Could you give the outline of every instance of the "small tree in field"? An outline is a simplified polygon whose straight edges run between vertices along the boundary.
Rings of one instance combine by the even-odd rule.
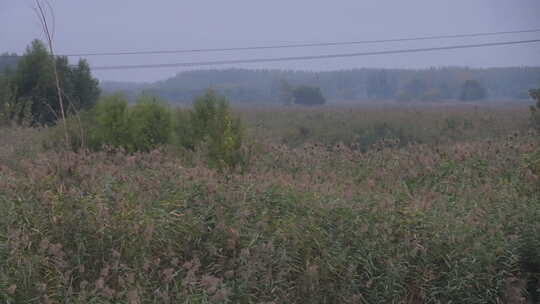
[[[192,129],[193,142],[196,146],[199,143],[206,143],[208,146],[209,157],[214,166],[221,168],[225,166],[234,167],[238,165],[242,159],[240,150],[242,143],[242,132],[241,121],[233,116],[230,110],[228,102],[225,97],[219,96],[212,90],[207,90],[203,96],[196,98],[193,104],[193,110],[190,115],[190,125]]]
[[[95,124],[91,130],[91,146],[95,149],[100,149],[104,145],[115,147],[121,147],[126,148],[130,142],[130,132],[128,122],[128,103],[127,98],[119,94],[105,97],[99,102],[94,110],[95,114]]]
[[[299,87],[294,88],[292,92],[294,100],[294,103],[302,105],[322,105],[326,103],[326,101],[319,87],[301,86],[297,86]]]
[[[127,119],[129,127],[129,133],[130,143],[128,147],[128,151],[148,151],[156,148],[169,142],[171,130],[171,112],[165,104],[154,97],[148,96],[140,96],[137,101],[137,104],[129,109]]]

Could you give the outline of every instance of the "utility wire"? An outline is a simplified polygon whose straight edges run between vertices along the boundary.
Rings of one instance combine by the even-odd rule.
[[[186,62],[180,63],[151,64],[131,65],[121,65],[99,66],[90,67],[94,70],[112,70],[135,69],[158,68],[183,67],[208,66],[213,65],[224,65],[229,64],[252,63],[277,62],[287,61],[310,60],[325,59],[349,57],[358,57],[365,56],[382,55],[436,51],[459,49],[474,48],[498,46],[535,43],[540,42],[540,39],[536,39],[532,40],[526,40],[488,43],[474,44],[456,45],[437,47],[391,50],[367,52],[321,55],[267,58],[212,61]]]
[[[370,44],[396,42],[415,41],[439,39],[465,38],[472,37],[493,36],[515,34],[540,32],[540,29],[528,29],[526,30],[494,32],[489,32],[465,34],[444,35],[415,37],[409,38],[384,39],[380,40],[368,40],[337,42],[316,43],[294,44],[289,44],[241,47],[219,48],[182,49],[172,50],[135,51],[103,52],[86,52],[61,54],[58,56],[77,57],[104,56],[138,55],[163,54],[192,53],[219,52],[257,50],[292,48],[315,47],[350,45]],[[2,55],[5,57],[14,57],[17,55]]]

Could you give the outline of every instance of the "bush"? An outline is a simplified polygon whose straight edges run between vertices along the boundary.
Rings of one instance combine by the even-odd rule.
[[[128,116],[129,138],[130,140],[127,146],[128,151],[148,151],[154,149],[159,146],[169,142],[171,130],[171,112],[167,107],[154,97],[144,96],[140,96],[136,105],[128,110]]]
[[[93,150],[99,150],[106,146],[113,148],[121,148],[128,152],[147,152],[162,145],[171,144],[193,151],[200,148],[207,152],[210,166],[221,169],[226,167],[233,168],[242,163],[243,159],[241,151],[242,141],[242,128],[241,121],[233,116],[226,99],[217,95],[212,91],[208,91],[194,101],[193,110],[185,110],[179,109],[173,114],[169,108],[156,98],[144,95],[138,98],[136,105],[129,107],[126,97],[118,94],[102,98],[96,107],[92,110],[71,118],[67,122],[71,149],[76,151],[82,147],[87,147]],[[45,144],[45,148],[56,148],[65,146],[61,126],[50,128],[49,141]]]
[[[85,121],[93,121],[93,124],[85,123],[89,126],[90,132],[89,147],[95,150],[99,150],[104,146],[108,146],[116,148],[122,148],[129,152],[145,151],[149,151],[169,142],[171,131],[171,112],[165,105],[155,98],[147,96],[142,96],[138,98],[136,105],[130,108],[126,97],[118,94],[103,98],[93,111],[93,117],[86,117]]]
[[[90,132],[91,134],[91,141],[89,147],[95,149],[101,149],[104,145],[127,148],[130,144],[130,129],[128,123],[128,103],[126,97],[122,95],[116,94],[117,95],[108,96],[102,99],[95,108],[95,124]]]
[[[233,116],[231,112],[226,98],[216,95],[214,91],[208,90],[204,95],[196,99],[193,104],[193,110],[190,115],[190,123],[191,131],[188,132],[192,139],[183,141],[189,145],[196,145],[205,142],[208,146],[208,155],[213,166],[221,168],[226,166],[233,167],[239,165],[242,159],[240,151],[242,140],[242,132],[241,121]]]
[[[173,114],[172,127],[171,125],[173,135],[172,142],[174,145],[190,150],[194,150],[196,144],[195,140],[194,131],[190,124],[190,119],[191,111],[183,109],[177,109]]]

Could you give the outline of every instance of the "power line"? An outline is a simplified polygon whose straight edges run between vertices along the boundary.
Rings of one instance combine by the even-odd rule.
[[[129,51],[107,52],[86,52],[61,54],[58,56],[75,57],[106,56],[137,55],[166,54],[191,53],[220,52],[233,51],[261,50],[268,49],[298,48],[307,47],[313,47],[336,46],[349,45],[370,44],[396,42],[415,41],[439,39],[465,38],[472,37],[493,36],[515,34],[540,32],[540,29],[529,29],[525,30],[475,33],[447,35],[428,36],[374,40],[368,40],[337,42],[314,43],[294,44],[268,45],[264,46],[231,47],[229,48],[211,48],[189,49],[165,50],[141,51]],[[13,55],[4,55],[4,57],[16,57]]]
[[[333,58],[354,57],[382,55],[436,51],[472,48],[524,44],[540,42],[540,39],[536,39],[532,40],[511,41],[503,42],[498,42],[477,44],[455,45],[450,46],[408,49],[404,49],[381,51],[336,54],[307,56],[285,57],[231,60],[211,61],[188,62],[180,63],[152,64],[130,65],[93,66],[92,70],[111,70],[134,69],[159,68],[182,67],[208,66],[213,65],[224,65],[229,64],[252,63],[277,62],[287,61],[308,60],[329,59]]]

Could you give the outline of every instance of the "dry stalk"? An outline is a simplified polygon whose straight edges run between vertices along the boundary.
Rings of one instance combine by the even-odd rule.
[[[46,0],[35,0],[36,6],[34,9],[39,19],[44,33],[46,37],[49,49],[53,62],[53,69],[55,80],[55,82],[62,121],[66,146],[70,147],[69,146],[69,136],[67,128],[66,117],[64,109],[62,91],[60,84],[56,63],[56,58],[54,52],[53,41],[53,37],[54,33],[51,33],[47,19],[46,13],[44,9],[41,1],[44,1],[48,7],[51,15],[53,24],[54,24],[54,16],[51,4]]]

